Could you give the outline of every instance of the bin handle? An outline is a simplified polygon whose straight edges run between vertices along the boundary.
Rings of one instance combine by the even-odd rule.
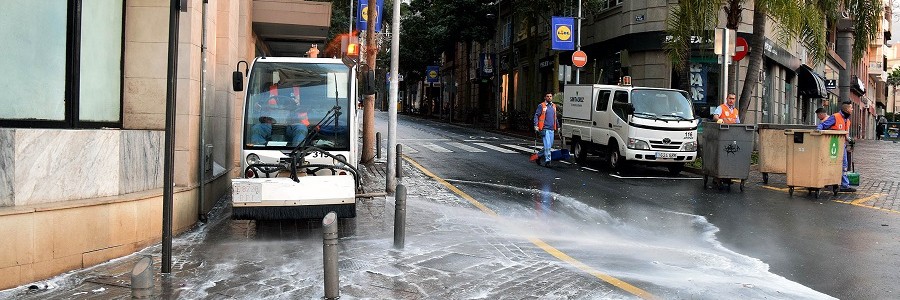
[[[747,131],[757,131],[756,126],[746,126],[745,129]]]
[[[724,124],[720,124],[720,129],[730,129],[730,125]]]

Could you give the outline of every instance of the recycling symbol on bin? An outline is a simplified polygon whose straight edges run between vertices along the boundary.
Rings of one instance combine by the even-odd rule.
[[[738,152],[740,151],[740,147],[738,146],[736,141],[734,141],[730,144],[727,144],[724,149],[727,155],[734,155]]]
[[[838,155],[838,137],[836,136],[832,136],[830,142],[830,147],[829,151],[831,160],[832,159],[836,159]]]

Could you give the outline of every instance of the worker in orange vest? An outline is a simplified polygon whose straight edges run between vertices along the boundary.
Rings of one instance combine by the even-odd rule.
[[[841,107],[841,111],[830,116],[817,126],[817,130],[837,130],[848,131],[845,144],[844,153],[842,177],[840,191],[843,192],[856,192],[856,189],[850,187],[849,180],[847,175],[848,165],[848,145],[852,144],[853,140],[849,136],[849,131],[851,124],[850,118],[853,109],[851,101],[847,100],[842,103]]]
[[[739,112],[735,105],[736,98],[735,94],[731,93],[727,95],[725,103],[717,107],[713,114],[713,118],[717,123],[732,124],[740,123]]]
[[[551,150],[554,140],[554,133],[557,128],[557,106],[552,102],[553,94],[547,92],[544,96],[544,102],[541,102],[538,106],[534,116],[534,130],[542,135],[544,158],[543,166],[548,167],[550,166],[551,158]]]

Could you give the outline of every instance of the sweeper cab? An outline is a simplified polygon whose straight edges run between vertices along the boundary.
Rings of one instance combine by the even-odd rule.
[[[359,189],[360,181],[357,165],[357,128],[355,70],[338,59],[312,58],[258,57],[249,66],[244,62],[246,74],[240,70],[241,62],[233,75],[233,90],[244,91],[242,129],[240,148],[242,176],[232,180],[233,219],[292,219],[321,218],[331,211],[335,211],[339,217],[351,218],[356,216],[356,193]]]

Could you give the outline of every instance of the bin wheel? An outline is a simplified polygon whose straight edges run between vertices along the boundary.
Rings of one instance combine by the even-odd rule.
[[[817,200],[818,199],[820,190],[818,189],[809,189],[809,194],[814,196]]]
[[[794,192],[794,187],[789,187],[788,192],[790,197],[791,196],[792,196]]]
[[[768,184],[768,173],[762,173],[763,181],[764,184]]]
[[[703,180],[703,186],[704,190],[708,188],[707,184],[708,182],[709,177],[708,175],[704,175]]]
[[[745,180],[743,179],[741,179],[740,186],[740,191],[743,192],[745,188]]]
[[[835,195],[835,196],[839,194],[839,190],[840,190],[838,185],[833,185],[832,188],[833,195]]]

